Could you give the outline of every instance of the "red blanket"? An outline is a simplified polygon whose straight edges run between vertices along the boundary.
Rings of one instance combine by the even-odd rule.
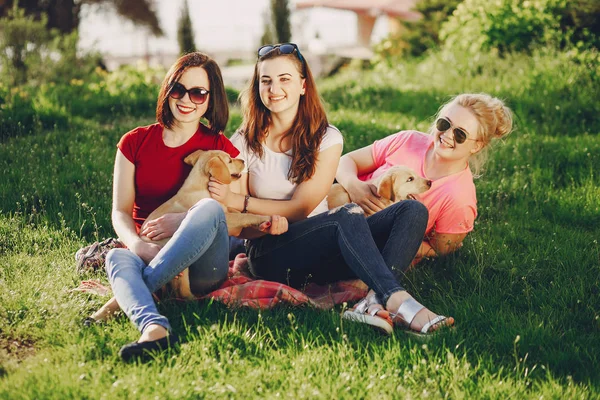
[[[309,284],[301,291],[281,283],[270,281],[254,279],[248,271],[247,259],[244,254],[239,254],[234,261],[230,262],[227,280],[218,289],[198,299],[212,299],[222,302],[228,306],[233,307],[245,306],[258,309],[267,309],[273,307],[281,302],[296,306],[306,304],[322,309],[330,309],[336,304],[355,302],[366,296],[368,287],[361,281],[357,280],[341,281],[328,285],[321,286],[313,283]],[[75,290],[90,293],[107,294],[111,290],[95,281],[85,281]]]
[[[308,304],[321,309],[328,309],[339,303],[357,301],[366,296],[368,287],[360,280],[339,281],[333,284],[321,286],[313,283],[309,284],[301,291],[281,283],[263,280],[257,280],[251,277],[247,267],[247,257],[243,254],[239,254],[234,261],[230,262],[228,278],[220,288],[202,297],[217,300],[229,306],[245,306],[262,309],[270,308],[281,302],[297,305]]]

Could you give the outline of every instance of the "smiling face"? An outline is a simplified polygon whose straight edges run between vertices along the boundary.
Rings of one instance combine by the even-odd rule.
[[[434,150],[437,156],[450,160],[459,160],[463,159],[467,160],[471,155],[477,153],[482,147],[482,143],[478,140],[479,124],[475,116],[468,109],[456,104],[451,104],[440,111],[439,117],[444,117],[452,124],[452,128],[442,132],[434,128]],[[458,144],[454,138],[454,128],[461,128],[467,135],[467,139],[463,144]]]
[[[288,56],[280,56],[262,61],[259,66],[259,92],[261,100],[264,105],[270,112],[275,114],[282,113],[289,113],[293,115],[297,114],[301,95],[305,94],[305,79],[301,77],[295,62],[291,60]]]
[[[209,98],[202,104],[194,104],[191,100],[187,92],[182,98],[178,99],[169,96],[168,101],[170,110],[173,115],[176,124],[187,124],[192,123],[197,124],[207,111],[209,103]],[[184,72],[178,81],[182,85],[188,90],[192,88],[202,88],[210,91],[210,84],[207,72],[203,67],[191,67]]]

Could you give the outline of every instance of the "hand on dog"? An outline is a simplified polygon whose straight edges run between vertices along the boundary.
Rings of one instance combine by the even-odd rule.
[[[156,241],[172,237],[175,232],[179,227],[185,217],[186,213],[167,213],[156,219],[147,222],[144,228],[140,233],[140,236],[147,236],[150,240]]]
[[[211,197],[227,207],[231,207],[230,203],[234,194],[231,192],[229,184],[222,183],[213,177],[211,176],[209,180],[208,187]]]
[[[288,228],[288,222],[286,218],[282,216],[275,215],[271,217],[271,222],[265,222],[260,225],[258,229],[262,232],[273,235],[279,235],[287,232]]]
[[[160,250],[162,248],[158,244],[150,243],[139,240],[132,245],[129,249],[137,255],[148,265]]]
[[[377,188],[375,185],[363,182],[358,182],[346,188],[351,200],[351,201],[359,205],[364,210],[367,215],[371,215],[385,208],[386,204],[377,193]]]

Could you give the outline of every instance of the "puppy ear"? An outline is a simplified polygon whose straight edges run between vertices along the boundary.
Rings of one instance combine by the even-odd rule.
[[[378,192],[378,194],[382,197],[393,201],[394,194],[393,191],[393,175],[391,174],[387,174],[387,175],[383,177],[379,183]]]
[[[227,166],[223,160],[220,157],[216,156],[211,158],[208,162],[206,167],[206,171],[208,175],[212,176],[221,182],[227,184],[231,183],[232,180],[230,172]]]
[[[194,165],[195,165],[199,158],[204,152],[203,150],[198,150],[189,154],[184,160],[185,163],[193,166]]]

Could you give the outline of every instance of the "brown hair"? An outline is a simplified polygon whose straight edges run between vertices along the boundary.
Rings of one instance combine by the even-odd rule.
[[[209,123],[209,127],[213,134],[218,134],[225,130],[229,116],[229,111],[226,93],[220,69],[216,62],[206,54],[199,52],[194,52],[183,55],[171,67],[167,73],[161,85],[157,102],[156,115],[157,120],[163,127],[172,128],[174,121],[174,117],[168,105],[169,93],[174,83],[178,81],[186,70],[193,67],[202,67],[207,73],[210,86],[210,94],[208,100],[208,107],[204,117]]]
[[[457,95],[441,107],[437,114],[436,119],[449,107],[455,105],[459,105],[471,111],[478,121],[477,139],[482,142],[482,149],[470,157],[469,161],[469,165],[473,173],[476,177],[480,176],[488,157],[489,145],[494,139],[499,139],[511,133],[513,129],[513,114],[510,108],[506,106],[502,100],[484,93],[476,94],[471,94],[470,93]],[[429,131],[434,133],[435,127],[435,122]]]
[[[285,133],[285,137],[290,137],[292,145],[292,161],[287,178],[298,184],[311,178],[315,172],[318,151],[328,126],[328,122],[323,105],[317,91],[315,81],[308,65],[297,57],[296,53],[288,54],[283,54],[276,48],[258,59],[249,87],[240,94],[243,111],[243,121],[241,126],[240,133],[246,136],[249,150],[262,157],[264,152],[262,146],[272,120],[270,112],[263,104],[259,93],[259,66],[262,61],[279,57],[287,57],[293,61],[302,78],[305,78],[305,94],[300,97],[298,112],[289,131]]]

